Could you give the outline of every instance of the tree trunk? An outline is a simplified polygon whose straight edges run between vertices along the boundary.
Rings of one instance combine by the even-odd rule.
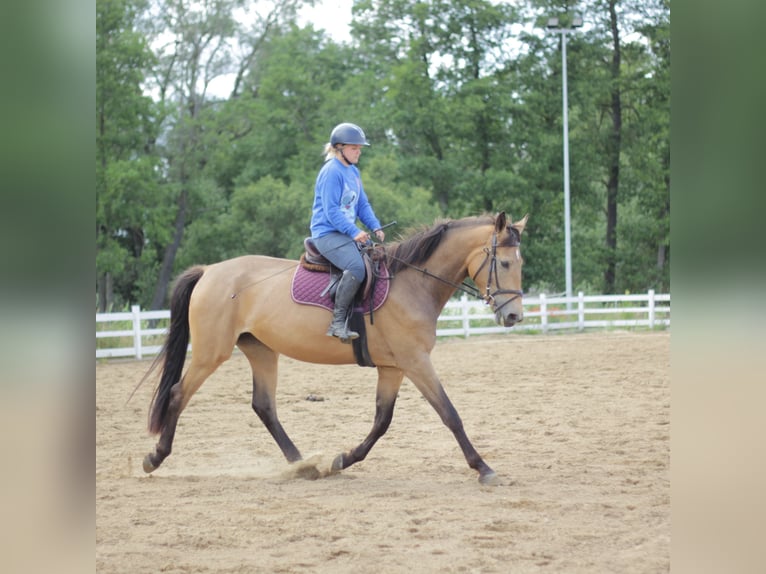
[[[106,313],[111,307],[113,300],[113,288],[112,273],[107,272],[100,275],[97,280],[98,296],[98,306],[97,313]]]
[[[657,250],[657,266],[658,276],[662,278],[667,262],[668,245],[666,244],[665,237],[663,236]],[[665,178],[666,194],[667,199],[663,207],[663,211],[661,215],[661,220],[667,220],[670,216],[670,178],[668,174]],[[669,161],[665,162],[666,171],[669,175]]]
[[[604,273],[604,293],[615,293],[616,275],[617,245],[618,199],[620,168],[621,135],[622,117],[620,83],[620,69],[621,57],[619,31],[615,7],[617,0],[610,0],[609,5],[610,20],[613,45],[613,50],[611,66],[611,78],[612,82],[611,97],[612,130],[609,137],[607,154],[608,162],[607,200],[606,213],[607,217],[606,226],[606,267]]]
[[[156,310],[166,308],[165,304],[169,285],[171,280],[175,259],[182,240],[185,228],[187,216],[187,205],[188,193],[184,185],[178,199],[178,209],[175,221],[173,238],[169,245],[166,247],[151,305],[151,310]]]

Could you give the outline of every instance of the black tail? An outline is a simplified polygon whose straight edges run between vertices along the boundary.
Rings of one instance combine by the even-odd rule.
[[[170,397],[170,391],[173,385],[180,381],[187,352],[190,336],[188,318],[190,297],[194,288],[204,272],[204,267],[196,266],[186,270],[176,281],[171,297],[170,306],[170,326],[167,338],[161,350],[149,370],[147,376],[161,363],[163,363],[161,376],[150,405],[148,429],[150,433],[157,434],[161,432],[165,423]]]

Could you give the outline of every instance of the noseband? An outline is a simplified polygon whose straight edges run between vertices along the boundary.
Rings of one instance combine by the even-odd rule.
[[[502,289],[499,284],[499,280],[497,270],[497,258],[496,254],[497,246],[497,231],[493,231],[491,248],[484,247],[485,256],[484,260],[472,277],[475,283],[476,278],[489,261],[488,275],[485,294],[481,297],[487,304],[493,306],[495,312],[499,312],[504,306],[518,298],[524,294],[521,290],[509,289]],[[495,303],[495,296],[504,294],[512,294],[513,296],[497,307],[494,307]],[[494,277],[496,289],[490,293],[490,289]]]

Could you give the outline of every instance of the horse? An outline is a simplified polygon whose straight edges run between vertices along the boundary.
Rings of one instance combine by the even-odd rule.
[[[331,312],[318,307],[298,304],[290,297],[291,273],[298,266],[298,261],[261,255],[247,255],[204,266],[193,266],[181,273],[173,285],[170,304],[170,326],[163,346],[144,379],[161,364],[161,373],[149,407],[148,431],[152,435],[160,435],[154,450],[145,456],[142,470],[151,474],[170,454],[179,416],[205,380],[239,348],[252,369],[252,407],[281,450],[289,464],[303,459],[279,420],[275,402],[279,356],[283,355],[308,363],[340,365],[355,363],[352,346],[326,334]],[[369,354],[377,370],[376,407],[372,429],[359,445],[334,457],[330,472],[336,473],[364,460],[378,439],[388,430],[403,377],[407,377],[436,411],[456,439],[469,466],[478,472],[480,484],[496,483],[496,474],[478,453],[465,433],[461,418],[445,392],[429,356],[436,343],[436,322],[447,301],[459,289],[470,288],[493,309],[497,323],[510,327],[523,319],[520,241],[528,216],[515,223],[502,212],[458,219],[439,219],[431,226],[418,229],[399,241],[374,246],[383,250],[390,281],[388,298],[371,319],[366,315],[365,322]],[[183,373],[189,342],[193,343],[188,368]],[[474,285],[464,283],[470,276]]]

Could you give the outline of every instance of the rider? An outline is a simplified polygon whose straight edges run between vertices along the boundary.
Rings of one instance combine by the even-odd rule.
[[[336,290],[333,318],[327,332],[328,336],[337,337],[346,344],[360,335],[348,329],[347,318],[357,291],[365,279],[365,268],[359,248],[370,241],[370,234],[356,226],[357,219],[374,232],[380,242],[384,241],[385,235],[364,190],[357,165],[363,146],[370,146],[361,127],[351,123],[341,123],[332,130],[329,143],[325,145],[325,162],[316,179],[315,193],[310,226],[312,239],[317,249],[343,273]]]

